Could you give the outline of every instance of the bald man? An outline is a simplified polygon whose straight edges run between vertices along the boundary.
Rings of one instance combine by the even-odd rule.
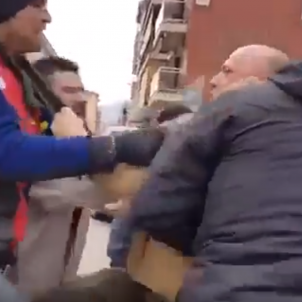
[[[194,257],[193,265],[186,275],[177,302],[291,302],[302,301],[302,185],[302,62],[283,65],[287,59],[268,49],[262,60],[258,51],[265,48],[253,46],[249,49],[241,49],[233,54],[223,68],[222,77],[220,95],[214,102],[209,102],[201,108],[201,114],[197,114],[183,131],[179,131],[173,141],[168,142],[169,136],[151,164],[149,178],[133,200],[129,218],[136,229],[142,229],[154,238]],[[233,81],[240,81],[240,76],[255,76],[251,70],[257,71],[260,78],[264,79],[270,72],[279,71],[262,83],[223,93]]]
[[[265,80],[270,76],[274,74],[284,67],[289,61],[289,59],[287,55],[281,51],[275,48],[264,45],[250,45],[241,47],[234,51],[223,64],[219,73],[213,77],[210,83],[211,85],[211,94],[213,99],[216,99],[221,93],[230,88],[230,86],[244,79],[251,77],[258,78],[260,81]]]

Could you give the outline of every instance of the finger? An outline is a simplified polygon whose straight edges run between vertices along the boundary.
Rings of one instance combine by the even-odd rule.
[[[120,203],[113,203],[109,204],[106,204],[105,206],[106,210],[113,211],[118,211],[122,209],[123,207],[124,206]]]
[[[91,103],[97,104],[99,101],[99,95],[96,93],[88,91],[85,91],[84,93],[85,99],[88,103],[93,102]]]
[[[75,115],[71,108],[67,107],[63,107],[61,110],[61,114],[68,115]]]

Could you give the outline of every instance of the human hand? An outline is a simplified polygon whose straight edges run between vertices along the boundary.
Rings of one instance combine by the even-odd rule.
[[[58,137],[64,137],[81,136],[85,136],[87,135],[87,131],[85,129],[84,123],[82,119],[77,116],[71,109],[67,107],[63,107],[60,112],[59,112],[55,114],[53,122],[51,126],[51,129],[54,135]]]
[[[98,109],[99,97],[97,93],[87,91],[86,93],[87,101],[86,99],[85,117],[86,125],[89,130],[94,135],[98,134],[97,133],[98,127],[99,126],[98,115],[99,114]]]
[[[116,151],[117,155],[116,155],[118,163],[125,163],[129,165],[145,167],[150,165],[155,155],[160,148],[164,140],[165,136],[165,129],[157,128],[146,128],[124,133],[116,137],[115,136]]]
[[[106,203],[105,208],[109,213],[115,217],[118,216],[122,216],[126,215],[129,211],[130,207],[130,201],[128,200],[119,200],[118,202],[107,204]]]

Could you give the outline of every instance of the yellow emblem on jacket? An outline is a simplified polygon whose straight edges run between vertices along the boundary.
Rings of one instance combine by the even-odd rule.
[[[40,123],[40,131],[43,132],[48,129],[49,125],[50,124],[46,121],[44,121]]]

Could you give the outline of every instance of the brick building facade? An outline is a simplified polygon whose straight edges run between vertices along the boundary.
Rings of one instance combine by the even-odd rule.
[[[229,54],[238,47],[250,44],[264,44],[275,47],[284,51],[291,57],[297,59],[302,59],[302,0],[254,0],[250,1],[246,0],[211,0],[209,6],[199,6],[196,0],[191,2],[190,12],[188,22],[188,29],[186,37],[187,60],[186,79],[189,84],[201,75],[205,76],[206,87],[210,79],[219,69],[222,63]]]
[[[302,0],[149,0],[142,0],[139,5],[137,21],[139,30],[136,36],[134,66],[134,72],[136,80],[133,86],[133,96],[137,104],[141,106],[153,106],[162,105],[177,101],[181,101],[183,88],[200,78],[200,83],[204,83],[204,94],[207,100],[208,92],[208,83],[212,76],[219,70],[221,65],[231,52],[241,46],[252,44],[264,44],[278,48],[284,51],[291,57],[295,59],[302,59]]]

